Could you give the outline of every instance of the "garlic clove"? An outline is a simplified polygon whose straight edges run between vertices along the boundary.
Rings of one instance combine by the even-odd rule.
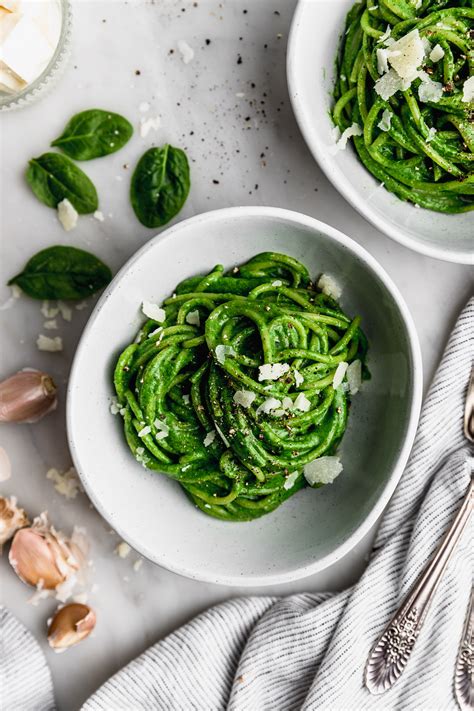
[[[71,580],[73,575],[84,565],[85,555],[76,544],[65,537],[62,533],[57,531],[50,525],[45,513],[34,520],[32,527],[19,530],[15,535],[9,553],[9,561],[19,578],[25,583],[47,590],[52,590]]]
[[[28,519],[24,510],[16,505],[17,501],[15,497],[6,498],[4,497],[0,497],[0,551],[2,545],[8,541],[15,533],[17,530],[29,525]]]
[[[28,369],[16,373],[0,383],[0,422],[34,423],[57,407],[56,387],[51,377],[43,372]]]
[[[63,651],[87,638],[94,628],[96,623],[96,616],[93,610],[89,606],[79,603],[71,603],[59,609],[55,614],[49,626],[48,633],[48,640],[50,647],[57,651]]]

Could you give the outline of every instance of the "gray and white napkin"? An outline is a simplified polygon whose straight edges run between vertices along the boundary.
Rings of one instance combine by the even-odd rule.
[[[253,597],[235,599],[207,611],[155,645],[111,678],[85,704],[82,711],[141,711],[162,710],[233,711],[317,709],[344,711],[351,709],[415,710],[454,709],[453,674],[472,584],[472,527],[467,528],[445,573],[404,674],[391,690],[380,697],[370,695],[363,685],[363,671],[371,647],[413,585],[458,510],[470,480],[473,463],[472,451],[462,435],[462,415],[467,382],[473,362],[474,348],[474,298],[461,313],[426,400],[409,463],[382,520],[367,569],[357,584],[338,594],[300,594],[285,598]],[[0,662],[0,677],[3,672],[10,641],[7,636]],[[22,711],[39,707],[22,705]]]

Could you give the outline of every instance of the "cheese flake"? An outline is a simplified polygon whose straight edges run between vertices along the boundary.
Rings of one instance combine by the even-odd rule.
[[[429,55],[430,60],[434,63],[435,63],[441,60],[445,55],[445,53],[442,47],[438,44],[436,44],[434,48],[432,50]]]
[[[276,380],[285,374],[290,370],[289,364],[285,363],[277,363],[273,364],[265,364],[259,367],[259,371],[258,380],[261,381],[272,380]]]
[[[186,316],[186,322],[190,325],[194,325],[198,327],[200,326],[200,315],[198,310],[196,308],[196,310],[189,312]]]
[[[381,130],[386,132],[390,130],[391,125],[391,121],[393,114],[390,110],[386,109],[385,109],[382,114],[382,115],[381,119],[377,125]]]
[[[260,413],[269,414],[273,410],[275,410],[281,406],[281,401],[273,397],[269,397],[261,403],[261,405],[257,408],[256,413],[257,417]]]
[[[256,396],[255,392],[244,390],[237,390],[234,394],[233,401],[237,404],[245,408],[249,408],[255,400]]]
[[[58,352],[63,350],[63,345],[61,337],[57,336],[53,338],[48,337],[42,334],[39,334],[36,343],[38,350],[42,351],[51,352]]]
[[[463,87],[463,92],[462,101],[466,103],[474,101],[474,75],[464,82]]]
[[[233,347],[228,345],[220,344],[215,347],[215,355],[218,362],[222,365],[225,363],[226,358],[228,355],[232,356],[237,355]]]
[[[293,471],[287,476],[285,481],[282,487],[286,490],[292,489],[297,480],[299,475],[299,471]]]
[[[314,486],[316,484],[327,484],[332,483],[343,470],[343,466],[338,456],[323,456],[305,465],[304,470],[305,477],[310,486]]]
[[[152,302],[144,301],[142,304],[142,311],[144,315],[153,320],[159,323],[163,323],[166,319],[166,315],[165,310]]]
[[[210,446],[214,441],[217,433],[214,429],[206,434],[206,436],[203,442],[203,443],[206,448]]]
[[[400,78],[410,82],[416,78],[418,70],[424,58],[425,52],[424,44],[417,28],[402,37],[391,45],[388,61]]]
[[[304,381],[304,377],[298,370],[294,369],[294,375],[296,387],[300,387]]]
[[[57,204],[57,208],[58,218],[65,231],[70,231],[76,227],[78,220],[78,213],[74,207],[69,200],[66,198]]]
[[[359,124],[355,122],[353,124],[344,130],[336,144],[332,147],[330,152],[334,154],[341,150],[345,150],[349,139],[354,136],[361,136],[363,133],[363,131]]]
[[[131,551],[131,547],[124,541],[121,541],[116,547],[114,553],[119,557],[123,559],[124,559],[128,556]]]
[[[352,395],[356,394],[359,390],[361,386],[362,382],[362,366],[361,362],[358,358],[350,364],[347,369],[346,374],[350,394]]]
[[[309,399],[305,395],[304,393],[299,393],[293,405],[293,409],[298,410],[305,412],[309,411],[311,407],[311,403]]]
[[[346,372],[348,368],[348,362],[340,362],[337,367],[333,377],[333,382],[332,384],[334,389],[337,389],[342,383],[344,379]]]
[[[317,283],[317,287],[321,290],[322,293],[336,300],[339,299],[342,293],[342,289],[337,281],[331,276],[326,274],[322,274]]]
[[[443,86],[441,82],[433,81],[429,75],[425,71],[421,71],[417,74],[421,80],[421,83],[418,88],[418,94],[420,101],[425,103],[428,102],[435,103],[439,102],[443,95]]]

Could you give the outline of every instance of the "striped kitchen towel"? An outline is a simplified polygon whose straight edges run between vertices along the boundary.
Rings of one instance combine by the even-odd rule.
[[[474,353],[474,298],[460,315],[422,411],[418,432],[408,466],[381,522],[368,567],[357,584],[338,594],[300,594],[285,598],[267,597],[242,597],[212,608],[149,649],[104,684],[85,704],[82,711],[222,711],[287,711],[299,709],[333,711],[385,710],[424,711],[456,709],[452,676],[471,590],[473,566],[471,528],[467,529],[447,569],[404,674],[391,690],[382,696],[371,696],[363,685],[364,667],[371,647],[419,575],[458,510],[470,479],[473,464],[472,451],[462,436],[462,414],[466,388]],[[0,686],[3,690],[5,711],[18,711],[9,701],[18,697],[16,666],[26,666],[10,653],[22,644],[29,659],[40,653],[38,648],[31,652],[32,638],[9,621],[4,629],[0,661]],[[52,708],[49,674],[46,665],[36,659],[34,663],[37,701],[43,693],[44,706],[37,706],[29,694],[20,711]],[[44,684],[37,682],[42,672]]]
[[[103,685],[85,704],[82,711],[137,710],[259,711],[303,709],[346,711],[377,709],[417,710],[454,709],[453,674],[471,589],[473,565],[470,529],[465,532],[441,583],[406,670],[394,687],[382,696],[371,696],[363,685],[363,672],[369,651],[432,554],[459,507],[469,483],[473,463],[472,452],[462,433],[462,417],[466,388],[474,353],[474,298],[460,316],[425,403],[409,463],[382,520],[367,569],[354,587],[337,594],[300,594],[285,598],[253,597],[232,600],[207,611],[148,650]]]

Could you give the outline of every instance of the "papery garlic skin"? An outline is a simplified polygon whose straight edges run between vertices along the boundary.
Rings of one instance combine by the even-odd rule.
[[[13,497],[8,498],[0,497],[0,551],[2,545],[8,541],[18,530],[26,526],[30,523],[24,510],[17,506],[17,499]]]
[[[79,603],[71,603],[59,609],[55,614],[49,626],[48,633],[48,642],[51,648],[58,652],[64,651],[68,648],[80,642],[90,635],[96,624],[96,616],[93,610],[89,606]]]
[[[40,517],[36,518],[30,528],[23,528],[15,534],[9,553],[9,560],[15,572],[22,581],[28,584],[46,590],[52,590],[64,584],[81,568],[85,561],[84,553],[76,544],[50,526],[47,516],[44,512]]]
[[[57,399],[56,395],[57,389],[51,377],[40,371],[27,369],[18,372],[0,383],[0,422],[35,423],[57,407]]]

